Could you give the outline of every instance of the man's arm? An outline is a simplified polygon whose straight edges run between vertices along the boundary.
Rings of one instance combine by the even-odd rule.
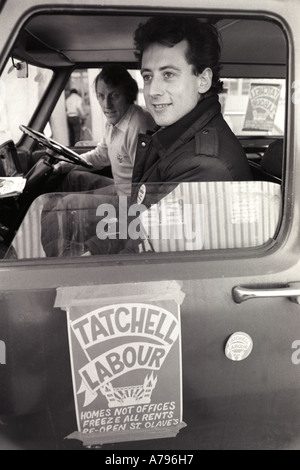
[[[105,167],[110,165],[110,161],[108,155],[106,143],[102,142],[102,143],[98,144],[96,148],[81,155],[81,158],[85,159],[89,163],[93,165],[93,170],[100,170]],[[54,165],[54,170],[55,174],[66,174],[70,171],[78,167],[76,164],[61,161]],[[83,171],[92,171],[84,167],[79,167]]]

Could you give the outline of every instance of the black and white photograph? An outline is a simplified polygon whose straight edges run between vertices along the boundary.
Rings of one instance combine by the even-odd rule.
[[[101,464],[143,468],[152,465],[200,465],[200,450],[300,450],[300,62],[300,0],[152,0],[0,0],[0,450],[97,450]]]

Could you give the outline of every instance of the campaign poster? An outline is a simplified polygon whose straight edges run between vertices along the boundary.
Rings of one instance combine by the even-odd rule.
[[[243,130],[254,130],[271,132],[273,128],[281,90],[281,84],[269,84],[251,83],[249,94],[248,106],[247,107]]]
[[[100,445],[107,443],[168,437],[175,437],[184,424],[182,420],[182,372],[180,306],[184,296],[177,281],[128,284],[117,284],[105,286],[58,288],[55,306],[59,306],[66,311],[67,316],[74,399],[78,429],[67,438],[79,438],[86,445]]]

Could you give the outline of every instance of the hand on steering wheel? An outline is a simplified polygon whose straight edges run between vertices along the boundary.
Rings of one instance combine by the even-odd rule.
[[[57,160],[64,161],[89,168],[94,168],[91,164],[86,162],[80,155],[59,143],[50,138],[48,138],[43,134],[28,127],[24,125],[20,125],[19,127],[21,131],[28,135],[30,137],[56,154],[55,157]],[[60,156],[65,157],[60,159]]]

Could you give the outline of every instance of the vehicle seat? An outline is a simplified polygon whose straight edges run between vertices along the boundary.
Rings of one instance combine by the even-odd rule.
[[[261,168],[266,172],[278,178],[282,179],[282,169],[283,147],[283,139],[279,139],[271,143],[264,153],[261,162]]]

